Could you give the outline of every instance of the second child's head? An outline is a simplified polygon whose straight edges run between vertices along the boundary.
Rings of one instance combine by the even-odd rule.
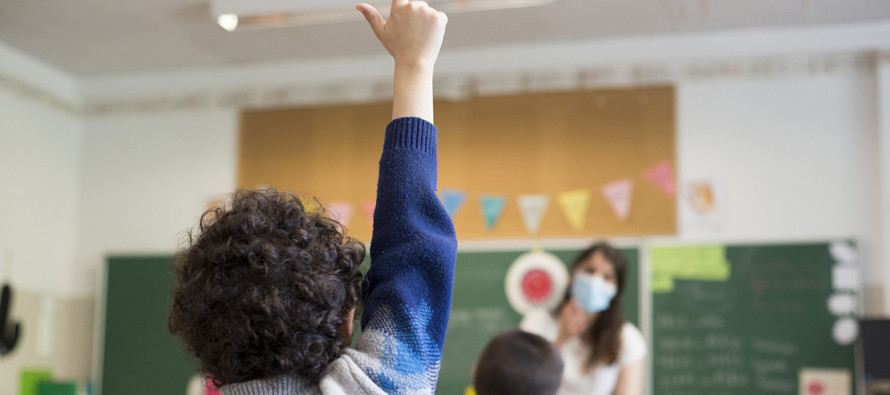
[[[554,345],[540,336],[517,330],[511,330],[500,334],[493,338],[484,349],[477,363],[474,374],[473,384],[478,395],[555,395],[562,381],[563,363],[558,351]]]
[[[169,324],[171,332],[179,336],[187,349],[199,360],[203,371],[221,385],[287,374],[297,374],[311,381],[318,381],[325,368],[341,354],[351,335],[351,318],[359,299],[362,275],[358,268],[365,256],[364,245],[342,235],[339,224],[322,213],[309,211],[295,195],[269,190],[236,192],[227,207],[210,210],[202,217],[198,232],[190,237],[189,246],[177,256],[174,265],[177,282],[175,286]]]

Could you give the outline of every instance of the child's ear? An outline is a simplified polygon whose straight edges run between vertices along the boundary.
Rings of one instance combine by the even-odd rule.
[[[347,314],[344,318],[342,326],[339,329],[339,340],[344,348],[349,347],[352,342],[354,331],[354,317],[356,309],[352,308]]]

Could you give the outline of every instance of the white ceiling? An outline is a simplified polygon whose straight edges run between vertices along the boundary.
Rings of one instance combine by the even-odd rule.
[[[318,60],[379,54],[381,50],[358,12],[353,23],[228,33],[218,27],[210,16],[208,2],[199,0],[0,0],[0,41],[78,77],[95,77],[103,75],[277,62]],[[444,50],[633,36],[669,35],[682,32],[742,29],[761,27],[805,25],[890,19],[890,0],[558,0],[544,7],[451,15]]]

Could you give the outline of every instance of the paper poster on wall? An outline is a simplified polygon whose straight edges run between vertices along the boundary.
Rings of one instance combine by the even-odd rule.
[[[617,181],[606,184],[601,188],[601,192],[617,217],[622,221],[627,221],[630,215],[631,209],[631,204],[633,188],[633,182],[630,178]]]
[[[343,202],[331,202],[326,205],[326,209],[329,216],[333,219],[339,222],[343,227],[347,227],[351,220],[353,214],[354,208],[351,203]]]
[[[549,196],[542,194],[536,194],[532,195],[522,195],[518,197],[518,203],[524,224],[528,233],[532,235],[537,234],[544,216],[549,205]]]
[[[373,226],[374,218],[374,214],[376,207],[376,201],[372,200],[366,202],[362,205],[363,211],[369,223]]]
[[[43,381],[38,384],[38,395],[77,395],[84,394],[86,389],[85,387],[79,385],[78,382],[72,381]]]
[[[459,190],[445,189],[441,191],[441,200],[449,216],[453,219],[466,200],[466,192]]]
[[[671,161],[666,160],[651,167],[644,172],[644,178],[670,197],[675,197],[676,191],[674,172]]]
[[[584,231],[590,197],[590,191],[586,189],[578,189],[580,190],[569,191],[561,193],[558,200],[570,224],[574,231],[579,233]]]
[[[20,391],[20,395],[38,395],[38,387],[40,382],[51,380],[52,374],[50,370],[46,369],[23,369],[21,372]]]
[[[802,368],[799,374],[799,395],[850,395],[852,383],[851,380],[851,373],[847,370],[839,369]]]
[[[726,259],[725,246],[713,245],[709,246],[657,247],[650,248],[651,272],[651,288],[653,293],[673,292],[674,288],[674,280],[679,279],[724,282],[730,278],[731,272],[730,262]]]
[[[494,230],[503,212],[507,200],[505,196],[497,195],[480,195],[480,201],[481,207],[487,230],[490,232]]]
[[[718,234],[723,231],[726,205],[724,192],[720,184],[712,180],[696,180],[685,183],[680,193],[680,225],[683,233],[690,234]]]

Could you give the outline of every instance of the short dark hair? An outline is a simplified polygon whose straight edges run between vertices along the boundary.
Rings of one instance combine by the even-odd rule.
[[[233,194],[227,207],[208,210],[201,218],[198,231],[189,235],[189,245],[174,258],[175,279],[169,323],[170,331],[180,337],[184,345],[200,362],[202,371],[220,385],[286,374],[298,374],[316,383],[328,365],[341,355],[342,349],[339,332],[350,310],[357,305],[363,276],[359,268],[365,254],[364,245],[343,235],[341,225],[324,214],[322,209],[311,212],[295,194],[266,189],[257,191],[241,190]]]
[[[556,347],[552,343],[537,335],[517,330],[511,330],[499,334],[490,341],[483,351],[477,363],[473,383],[478,395],[554,395],[558,390],[562,380],[563,362]]]

